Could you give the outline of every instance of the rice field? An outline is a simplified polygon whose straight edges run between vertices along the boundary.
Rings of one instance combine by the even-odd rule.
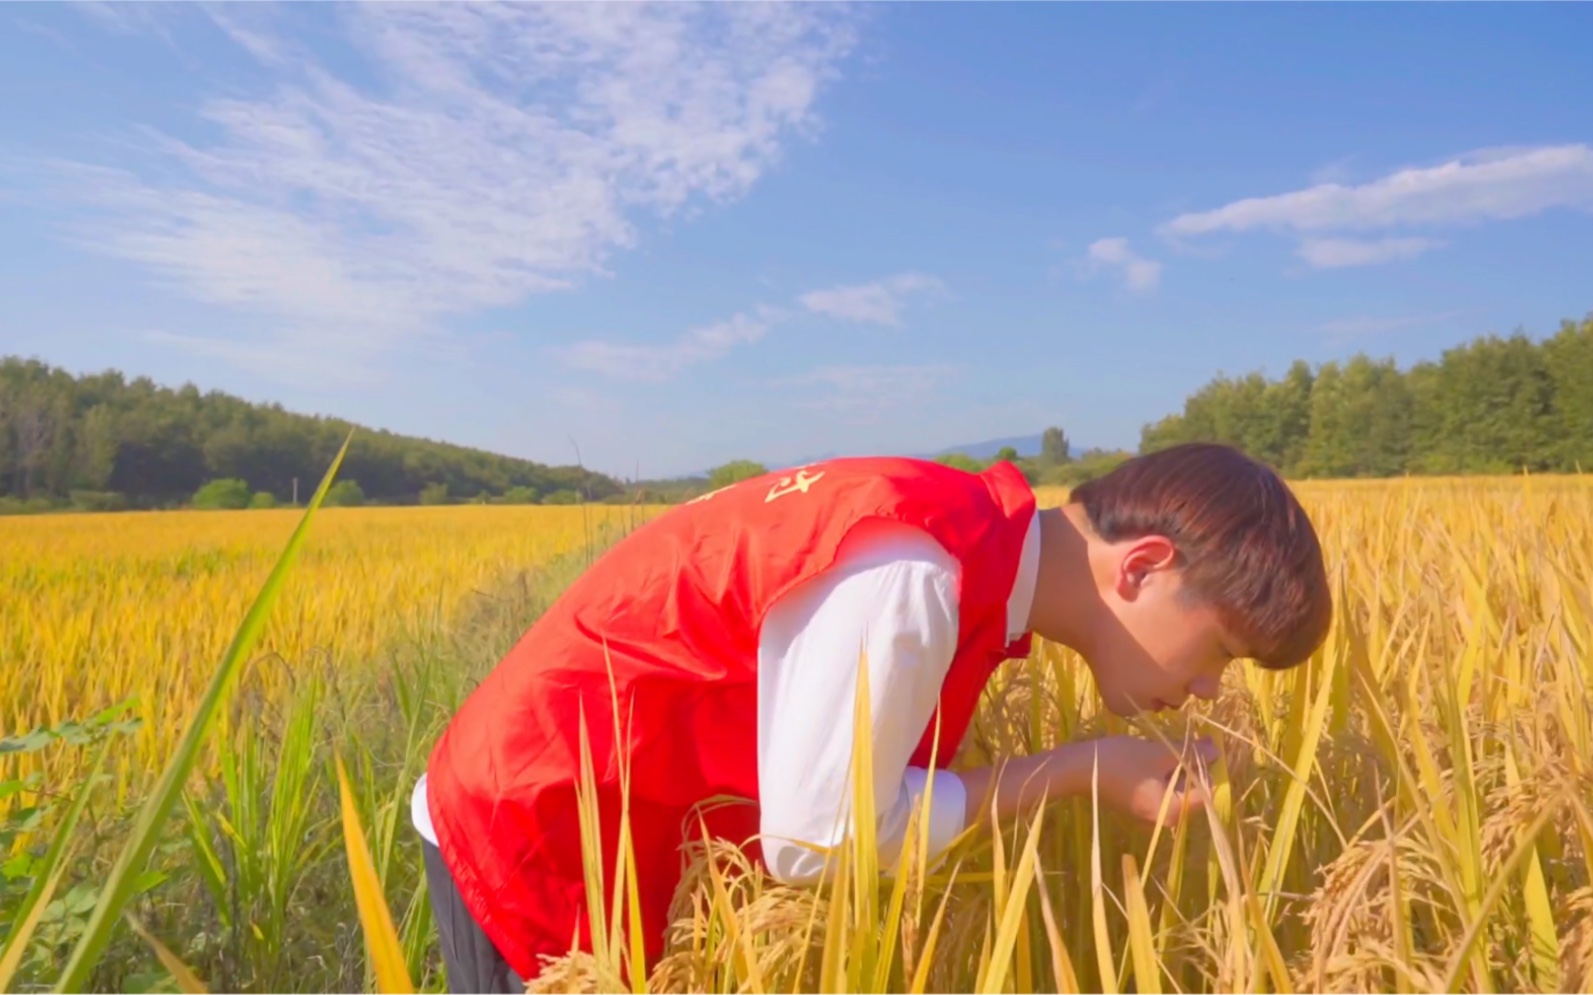
[[[0,728],[12,731],[59,723],[130,700],[143,723],[132,751],[117,756],[117,773],[136,787],[137,772],[153,769],[170,751],[212,671],[303,512],[277,509],[244,512],[194,511],[0,518],[0,659],[6,660],[7,692],[0,704]],[[316,516],[315,532],[260,640],[251,688],[268,698],[279,698],[295,676],[324,665],[342,671],[373,660],[396,639],[447,630],[472,592],[491,590],[513,575],[585,547],[650,513],[646,508],[595,506],[484,506],[322,509]]]
[[[1166,721],[1131,725],[1099,712],[1082,662],[1046,644],[994,684],[957,763],[977,764],[1101,731],[1213,735],[1223,749],[1208,816],[1176,828],[1134,827],[1079,800],[1052,806],[995,833],[976,829],[936,866],[910,845],[899,868],[875,867],[866,834],[835,856],[835,877],[815,891],[777,887],[724,848],[698,847],[665,959],[642,978],[628,968],[629,944],[605,900],[601,949],[556,963],[533,986],[541,990],[786,991],[1590,991],[1593,974],[1593,478],[1521,478],[1308,482],[1297,487],[1323,535],[1338,593],[1335,632],[1310,665],[1282,676],[1234,666],[1227,695]],[[443,990],[406,804],[427,748],[453,706],[589,552],[650,513],[646,508],[453,508],[318,511],[301,558],[162,835],[132,904],[140,929],[120,928],[95,964],[94,990],[173,990],[183,983],[237,991]],[[0,641],[7,663],[4,734],[82,717],[136,694],[140,726],[112,739],[106,766],[116,770],[79,828],[83,848],[7,987],[43,991],[60,977],[92,896],[297,517],[292,511],[0,520]],[[71,738],[0,758],[0,784],[30,782],[0,800],[8,856],[41,852],[94,758]],[[390,945],[375,905],[357,903],[351,873],[365,851],[391,921]],[[0,892],[0,936],[33,878],[7,872],[12,891]],[[350,807],[342,808],[337,761],[347,763]],[[35,826],[16,813],[54,799]]]

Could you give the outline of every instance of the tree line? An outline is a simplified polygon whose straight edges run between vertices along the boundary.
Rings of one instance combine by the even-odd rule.
[[[936,462],[969,472],[981,472],[997,462],[1011,462],[1032,486],[1074,486],[1105,473],[1134,454],[1125,451],[1091,448],[1074,457],[1064,429],[1059,426],[1051,426],[1042,431],[1040,453],[1022,457],[1013,446],[1005,446],[989,458],[975,457],[963,452],[952,452],[933,457]],[[709,472],[706,482],[694,489],[691,496],[767,473],[767,465],[752,460],[740,459],[719,466]]]
[[[129,381],[117,370],[78,377],[34,359],[0,358],[0,510],[164,508],[188,505],[204,490],[198,503],[222,508],[308,500],[353,426],[339,419],[290,413],[278,405],[254,404],[217,391],[203,393],[191,384],[172,390],[143,377]],[[627,499],[626,487],[614,478],[575,466],[551,466],[454,445],[361,428],[342,466],[334,503],[353,504],[368,501],[387,504],[450,501],[503,501],[569,503]]]
[[[1300,360],[1275,381],[1256,371],[1241,377],[1220,375],[1186,399],[1182,410],[1142,429],[1141,453],[1188,441],[1212,441],[1235,445],[1293,478],[1593,471],[1593,315],[1578,322],[1564,321],[1556,334],[1537,342],[1522,333],[1480,336],[1402,371],[1393,361],[1358,354],[1343,363],[1330,362],[1313,367]]]
[[[1481,336],[1407,369],[1366,354],[1314,366],[1298,360],[1280,377],[1219,375],[1186,399],[1182,411],[1142,427],[1140,453],[1192,440],[1233,444],[1295,478],[1593,471],[1593,316],[1579,322],[1565,321],[1554,335],[1537,342],[1523,334]],[[78,377],[34,359],[0,358],[0,512],[76,508],[264,507],[308,498],[353,425],[338,419],[298,414],[187,385],[174,389],[112,371]],[[553,466],[390,432],[362,429],[344,462],[331,503],[557,502],[678,501],[766,469],[750,460],[735,460],[703,478],[633,484],[576,466]],[[1032,483],[1073,485],[1105,472],[1132,454],[1095,449],[1073,458],[1062,428],[1047,428],[1039,455],[1020,457],[1010,449],[995,456],[1015,463]],[[993,462],[951,453],[939,461],[977,471]]]

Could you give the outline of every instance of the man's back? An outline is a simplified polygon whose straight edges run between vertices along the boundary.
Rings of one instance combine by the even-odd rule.
[[[642,528],[593,565],[525,636],[464,706],[432,755],[430,813],[444,857],[491,935],[494,914],[521,921],[493,936],[511,945],[526,934],[525,923],[581,902],[580,837],[573,815],[585,736],[599,793],[617,815],[619,771],[628,766],[631,820],[654,819],[662,825],[636,834],[639,863],[650,869],[676,865],[682,833],[697,835],[695,822],[683,825],[694,806],[717,795],[760,798],[759,641],[766,616],[784,596],[833,568],[852,529],[867,521],[893,522],[925,532],[960,565],[955,641],[959,650],[973,649],[971,666],[945,669],[952,707],[944,710],[942,760],[949,760],[986,678],[1007,644],[1007,602],[1032,520],[1033,494],[1015,469],[1005,465],[979,476],[920,460],[837,460],[741,483],[667,512]],[[738,842],[760,831],[758,808],[744,805],[715,809],[709,827]],[[675,877],[650,870],[643,901],[655,919],[666,909]],[[570,941],[567,930],[551,939],[562,951]],[[527,865],[546,875],[529,883]]]

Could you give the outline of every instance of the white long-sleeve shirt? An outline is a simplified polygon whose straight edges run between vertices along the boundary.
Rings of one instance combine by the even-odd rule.
[[[850,532],[832,567],[784,595],[768,612],[759,638],[758,729],[759,796],[763,858],[771,876],[786,883],[810,882],[820,877],[827,857],[817,849],[842,844],[850,833],[851,761],[857,668],[864,653],[869,665],[877,845],[882,867],[889,867],[903,842],[910,814],[933,780],[927,832],[930,854],[939,854],[965,827],[966,794],[956,774],[911,767],[909,761],[933,715],[959,639],[960,564],[926,532],[900,523],[871,519]],[[1009,641],[1025,633],[1038,570],[1039,532],[1037,515],[1030,522],[1014,586],[1006,603]],[[422,775],[412,795],[412,819],[421,836],[435,844]]]

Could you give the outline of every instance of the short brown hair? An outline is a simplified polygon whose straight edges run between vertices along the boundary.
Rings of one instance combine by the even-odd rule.
[[[1165,536],[1177,546],[1189,590],[1216,611],[1220,624],[1244,644],[1240,650],[1266,668],[1285,669],[1305,662],[1325,640],[1333,617],[1332,600],[1318,535],[1296,497],[1274,469],[1228,445],[1190,442],[1132,458],[1105,475],[1073,489],[1069,500],[1082,505],[1095,532],[1110,543],[1154,534]]]

